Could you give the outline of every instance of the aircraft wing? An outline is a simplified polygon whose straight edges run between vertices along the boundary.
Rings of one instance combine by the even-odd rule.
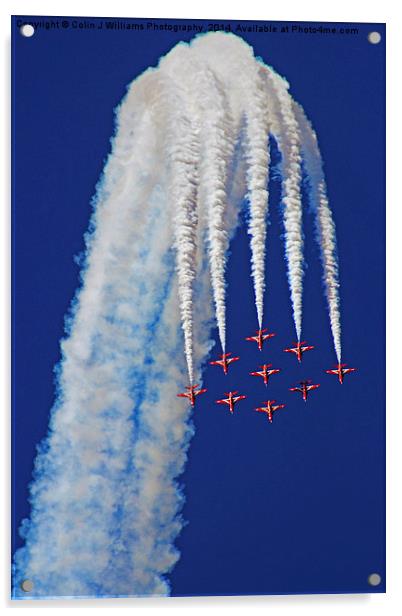
[[[307,385],[307,390],[309,391],[313,389],[315,389],[321,386],[319,384],[315,384],[313,385]]]
[[[232,398],[232,399],[234,403],[238,401],[246,398],[245,394],[240,396],[236,396]]]
[[[284,352],[297,353],[297,350],[293,348],[286,348],[288,349],[284,349]]]
[[[292,387],[294,388],[289,388],[289,390],[293,392],[296,391],[302,392],[303,391],[302,388],[298,387]]]
[[[223,361],[221,360],[216,360],[214,361],[213,361],[208,362],[212,365],[217,365],[221,366],[223,365]],[[227,362],[228,364],[230,360],[227,360]]]
[[[177,394],[177,397],[181,397],[188,398],[190,397],[190,395],[186,393],[181,393]]]
[[[331,374],[338,375],[338,370],[332,369],[327,369],[329,370],[325,370],[325,372]]]
[[[258,342],[258,337],[254,336],[249,336],[251,337],[246,337],[245,340],[250,341],[254,341]]]
[[[356,371],[358,369],[354,368],[345,368],[344,370],[343,368],[343,373],[345,374]]]
[[[197,391],[194,391],[194,395],[196,396],[204,393],[208,390],[205,388],[206,389],[201,389]]]
[[[229,400],[227,399],[223,399],[221,400],[217,400],[216,403],[221,404],[230,404]]]

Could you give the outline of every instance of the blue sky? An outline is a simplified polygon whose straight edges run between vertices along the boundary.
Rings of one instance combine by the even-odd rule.
[[[303,337],[317,349],[305,355],[302,366],[281,350],[295,339],[287,287],[277,183],[271,183],[271,223],[268,234],[265,322],[277,335],[260,354],[255,346],[243,339],[256,329],[247,235],[243,225],[232,243],[228,274],[228,350],[240,355],[226,379],[217,367],[208,367],[204,379],[209,392],[198,400],[194,418],[196,428],[183,481],[187,498],[183,516],[189,521],[177,543],[182,555],[170,578],[173,595],[371,591],[366,579],[374,570],[384,576],[384,280],[384,46],[367,44],[367,33],[375,28],[384,35],[384,26],[363,24],[358,35],[243,35],[259,55],[290,81],[292,95],[301,103],[317,130],[327,176],[329,196],[337,226],[340,267],[344,359],[360,370],[340,387],[335,378],[323,373],[335,360],[321,281],[321,268],[310,215],[305,215],[306,262]],[[112,110],[121,99],[128,83],[180,40],[189,40],[193,34],[78,31],[41,31],[31,39],[14,38],[14,81],[18,94],[14,103],[15,157],[14,174],[14,439],[14,527],[28,514],[27,489],[36,445],[46,433],[49,411],[53,402],[53,367],[59,359],[59,340],[63,333],[63,319],[78,283],[78,267],[71,258],[84,249],[83,239],[90,213],[90,200],[108,152],[113,126]],[[249,397],[236,408],[234,417],[213,402],[232,386]],[[306,404],[287,389],[303,376],[322,384]],[[265,360],[282,369],[266,390],[261,381],[247,375]],[[253,411],[268,395],[287,406],[275,415],[273,425]],[[14,532],[15,548],[22,542]]]

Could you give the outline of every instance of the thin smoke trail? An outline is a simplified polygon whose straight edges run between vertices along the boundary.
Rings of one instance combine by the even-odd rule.
[[[255,59],[251,48],[238,37],[219,33],[198,37],[189,44],[179,44],[162,59],[156,69],[149,69],[132,83],[116,114],[116,133],[94,205],[94,210],[86,240],[86,260],[81,276],[81,287],[74,299],[61,345],[62,359],[57,370],[58,384],[47,437],[40,446],[30,491],[31,514],[22,527],[25,544],[14,556],[14,597],[169,595],[168,575],[180,555],[174,543],[184,524],[181,513],[185,493],[177,480],[184,468],[193,431],[190,408],[177,399],[178,386],[202,380],[202,369],[213,343],[210,338],[214,309],[223,350],[226,342],[225,273],[228,245],[238,225],[241,205],[247,193],[250,205],[251,262],[258,319],[262,325],[269,161],[268,131],[275,136],[282,151],[287,252],[296,326],[301,325],[302,235],[299,211],[300,134],[294,114],[300,123],[317,205],[317,223],[321,239],[330,228],[317,154],[310,143],[312,130],[304,125],[292,103],[284,81]],[[330,254],[333,247],[327,240],[322,242],[327,285],[334,291]],[[34,581],[34,590],[27,596],[20,588],[22,579]],[[330,309],[332,327],[336,329],[336,316]],[[242,130],[246,117],[246,137]]]
[[[329,311],[331,329],[338,363],[341,363],[341,321],[340,317],[339,276],[335,225],[328,199],[323,164],[316,134],[300,105],[294,102],[294,109],[302,134],[303,157],[310,186],[310,201],[316,216],[316,233],[321,252],[321,258],[323,266],[323,280]]]
[[[172,122],[169,129],[175,134],[175,140],[170,139],[171,146],[168,152],[171,172],[171,181],[169,193],[172,200],[174,239],[177,257],[178,288],[185,350],[190,384],[192,384],[194,371],[193,360],[193,286],[196,272],[197,230],[198,219],[197,204],[198,176],[197,168],[200,162],[200,151],[199,140],[190,116],[185,114],[185,99],[180,98],[167,103],[172,111]]]
[[[301,340],[302,316],[303,272],[303,241],[302,218],[301,181],[301,139],[299,127],[292,106],[292,99],[288,91],[288,83],[269,68],[266,73],[272,88],[272,95],[276,101],[280,116],[278,140],[282,156],[282,195],[285,238],[285,251],[288,267],[288,275],[293,313],[297,339]]]
[[[254,289],[258,323],[262,329],[265,283],[265,263],[268,207],[268,178],[270,159],[268,143],[269,125],[267,95],[258,65],[256,65],[248,86],[248,90],[245,95],[248,101],[246,113],[246,134],[247,138],[246,153],[248,165],[247,177],[248,199],[250,206],[249,227],[251,254],[252,277],[254,282]]]
[[[203,187],[202,197],[205,213],[207,217],[207,237],[213,295],[215,305],[216,317],[222,352],[226,351],[226,283],[225,279],[226,257],[229,242],[229,238],[226,220],[227,198],[228,165],[233,156],[234,145],[233,138],[233,123],[229,112],[225,94],[211,69],[207,68],[199,79],[199,99],[204,118],[203,143],[201,174],[201,183]]]

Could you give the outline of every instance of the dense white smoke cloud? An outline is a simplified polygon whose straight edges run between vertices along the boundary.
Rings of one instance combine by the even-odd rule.
[[[294,317],[298,337],[301,329],[303,246],[300,191],[300,147],[305,153],[317,216],[332,327],[340,359],[340,334],[336,260],[332,220],[325,194],[325,185],[314,135],[290,97],[286,83],[254,56],[251,48],[236,36],[219,33],[196,38],[190,45],[179,44],[163,58],[157,68],[148,70],[132,83],[117,112],[117,131],[94,204],[81,287],[74,299],[61,349],[55,405],[51,413],[49,432],[38,453],[31,490],[31,516],[23,522],[24,547],[15,553],[13,597],[168,595],[167,575],[180,556],[174,544],[183,524],[180,512],[185,497],[176,479],[183,470],[193,429],[188,406],[175,395],[185,385],[202,379],[202,367],[212,346],[210,330],[216,320],[223,351],[226,343],[225,271],[228,245],[237,225],[243,201],[248,199],[251,260],[258,324],[262,325],[265,282],[265,259],[269,164],[268,137],[273,134],[282,152],[285,244]],[[24,594],[20,585],[23,579],[33,580],[33,591]]]

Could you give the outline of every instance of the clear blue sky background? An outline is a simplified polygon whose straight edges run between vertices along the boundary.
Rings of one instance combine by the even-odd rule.
[[[292,94],[301,103],[316,128],[326,168],[329,194],[337,226],[340,263],[344,360],[359,369],[340,386],[335,378],[324,373],[335,361],[321,282],[321,270],[311,215],[305,214],[306,256],[303,337],[317,347],[299,364],[281,350],[295,340],[283,254],[278,183],[271,183],[272,194],[267,267],[266,324],[278,334],[261,352],[243,338],[256,328],[246,231],[241,227],[233,243],[228,274],[228,349],[242,356],[225,379],[218,368],[208,367],[204,380],[209,392],[199,400],[195,413],[196,434],[192,440],[187,468],[181,479],[185,486],[184,517],[189,521],[177,543],[182,555],[170,578],[174,595],[342,592],[370,592],[366,577],[378,571],[385,581],[384,490],[385,340],[384,173],[384,25],[358,24],[359,35],[281,34],[243,34],[256,53],[290,81]],[[36,444],[45,436],[53,395],[53,367],[57,363],[64,316],[78,284],[78,267],[72,258],[84,249],[83,238],[90,214],[90,200],[105,161],[113,128],[113,110],[125,93],[126,85],[180,40],[190,40],[194,34],[75,30],[40,31],[30,40],[15,35],[13,77],[18,94],[14,101],[14,304],[13,408],[14,412],[13,549],[22,544],[16,529],[29,512],[27,485],[30,479]],[[232,387],[249,397],[238,405],[234,416],[213,402]],[[266,390],[261,381],[247,375],[265,360],[282,369]],[[301,378],[311,378],[322,387],[311,394],[307,405],[287,388]],[[251,409],[269,397],[287,405],[275,415],[273,425]],[[366,34],[375,28],[383,37],[381,45],[369,45]],[[384,591],[384,582],[374,591]]]

